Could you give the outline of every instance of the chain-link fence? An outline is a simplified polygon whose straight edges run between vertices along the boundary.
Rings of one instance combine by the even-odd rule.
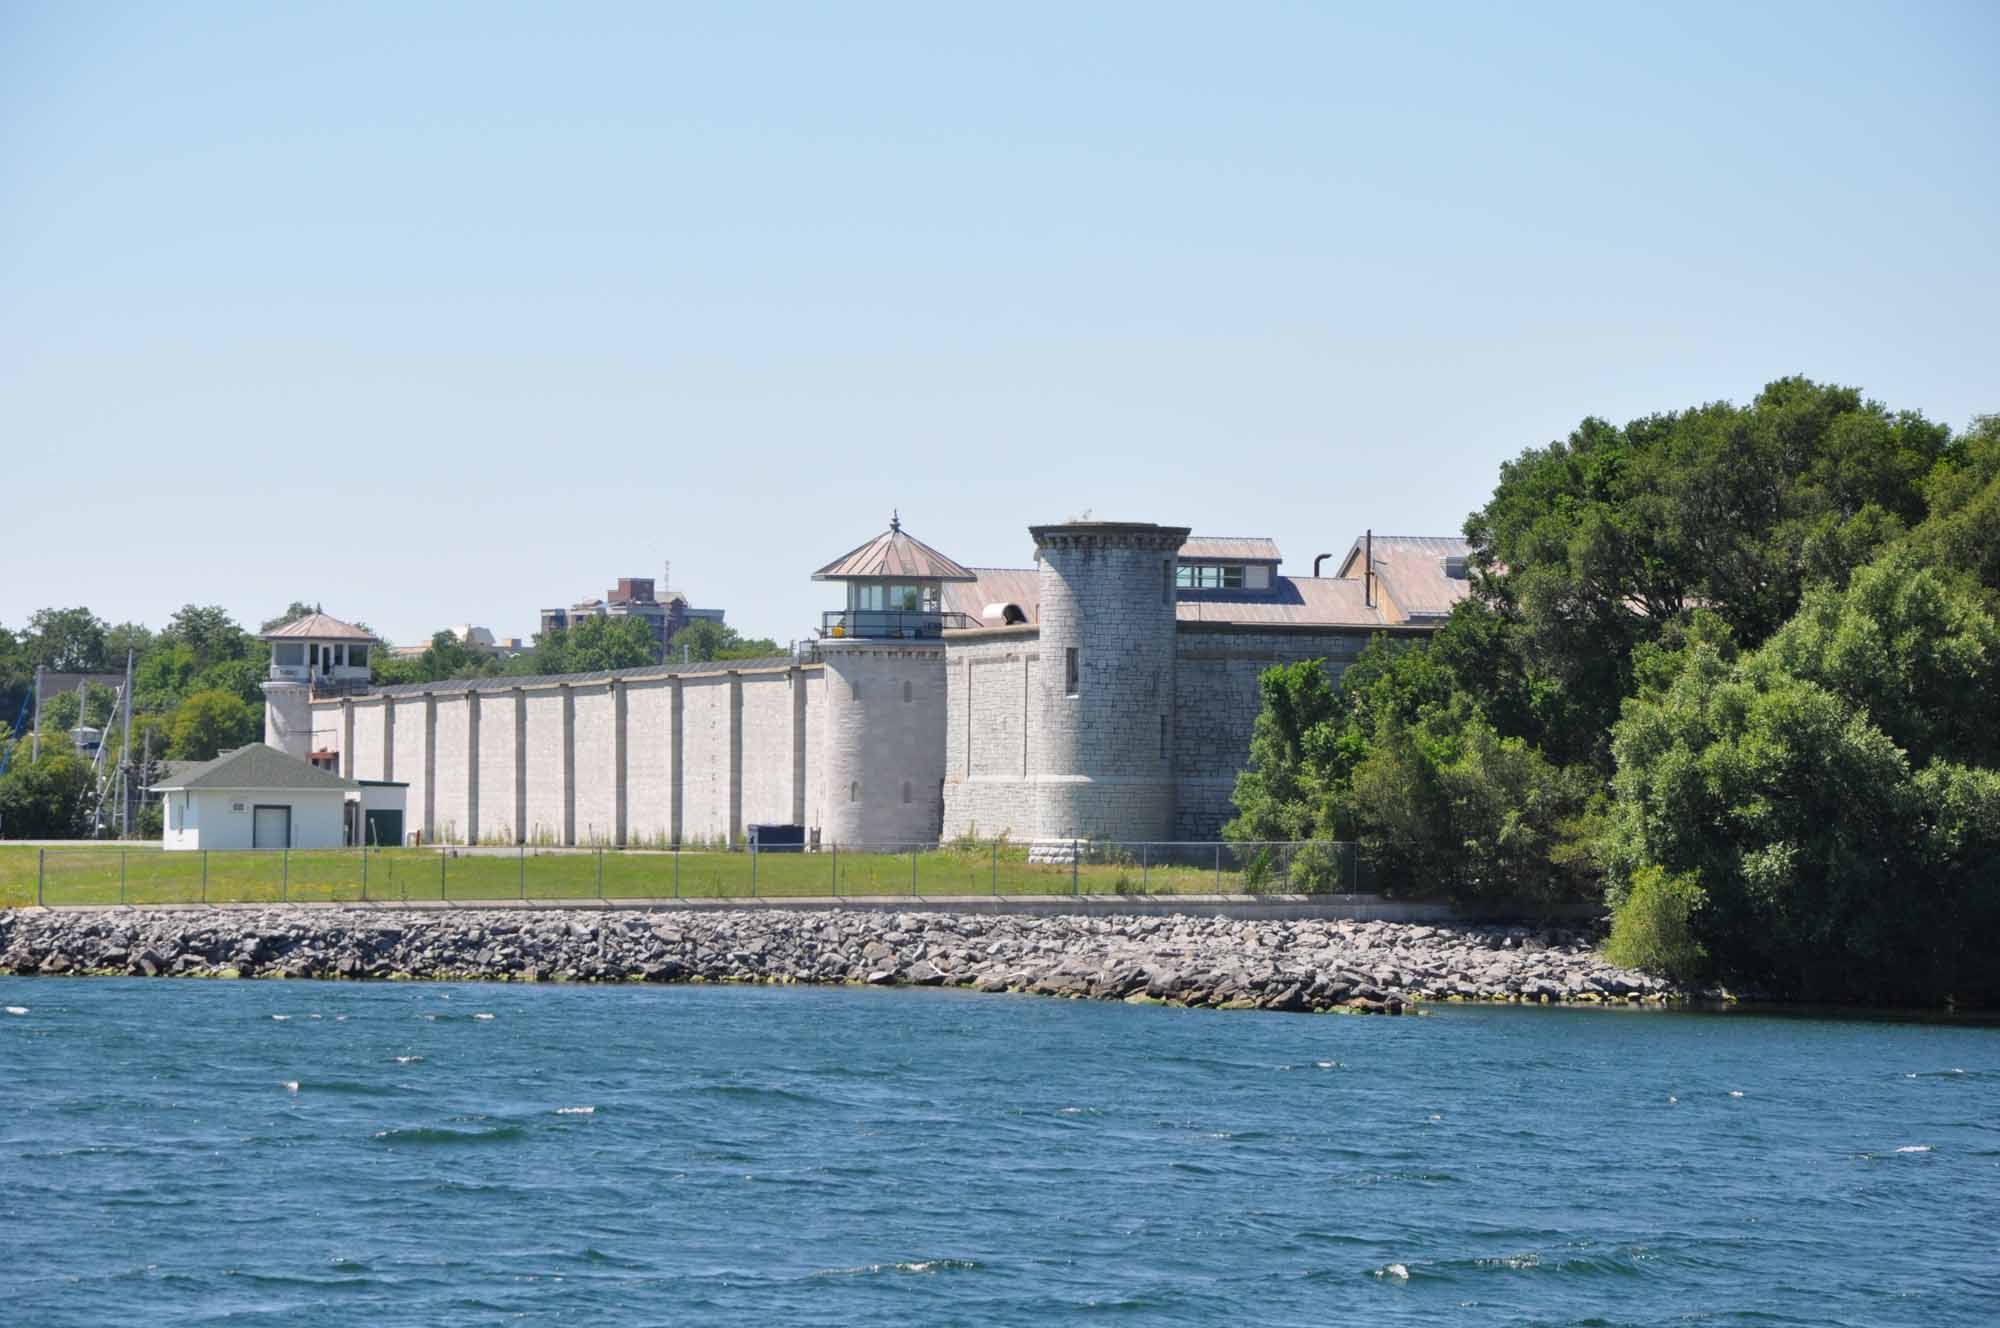
[[[50,907],[205,903],[631,900],[759,898],[919,898],[1325,894],[1367,893],[1372,882],[1354,843],[1128,842],[1061,840],[832,845],[805,852],[796,848],[576,849],[528,846],[206,851],[168,851],[144,845],[0,849],[0,906],[32,903]]]

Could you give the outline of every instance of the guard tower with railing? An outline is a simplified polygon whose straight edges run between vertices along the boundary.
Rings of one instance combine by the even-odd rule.
[[[904,531],[896,514],[885,532],[814,572],[814,580],[845,583],[847,607],[823,614],[816,650],[824,665],[824,793],[823,842],[852,847],[935,843],[941,830],[945,739],[945,630],[978,626],[971,617],[942,608],[945,582],[978,580],[968,569]]]
[[[300,759],[319,762],[334,753],[317,751],[312,728],[311,701],[316,697],[350,695],[367,690],[370,684],[373,652],[380,640],[363,628],[315,611],[261,635],[271,648],[268,678],[261,686],[266,696],[265,743]]]

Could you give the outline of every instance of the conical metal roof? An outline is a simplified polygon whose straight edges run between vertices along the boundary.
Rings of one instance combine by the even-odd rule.
[[[378,638],[361,628],[320,612],[315,612],[294,620],[262,635],[264,640],[295,639],[377,642]]]
[[[823,567],[812,575],[815,580],[875,579],[925,581],[975,581],[977,577],[960,564],[905,532],[901,527],[899,515],[893,515],[888,530]]]

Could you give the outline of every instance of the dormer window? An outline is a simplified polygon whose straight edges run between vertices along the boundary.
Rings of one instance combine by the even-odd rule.
[[[1183,589],[1243,589],[1246,582],[1246,570],[1243,564],[1183,564],[1177,570],[1176,585]]]

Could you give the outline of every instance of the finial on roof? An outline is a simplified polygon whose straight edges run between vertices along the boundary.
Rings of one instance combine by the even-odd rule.
[[[900,532],[900,526],[899,509],[892,509],[892,517],[890,525],[891,532]]]

